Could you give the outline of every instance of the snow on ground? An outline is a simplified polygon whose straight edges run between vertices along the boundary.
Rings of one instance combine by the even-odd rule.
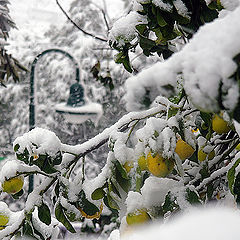
[[[205,239],[220,240],[224,240],[229,239],[234,240],[238,240],[239,236],[240,212],[236,209],[219,206],[214,206],[210,207],[202,208],[197,209],[197,208],[189,210],[189,212],[179,216],[163,225],[157,222],[151,225],[138,228],[128,232],[121,238],[123,240],[157,240],[161,239],[168,240],[201,240]],[[120,234],[118,230],[114,230],[111,234],[108,240],[120,240]]]

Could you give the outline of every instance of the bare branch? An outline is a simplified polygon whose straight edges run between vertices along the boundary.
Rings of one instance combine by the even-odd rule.
[[[103,15],[104,20],[108,31],[110,30],[110,28],[107,20],[106,17],[106,16],[105,12],[102,8],[101,11]]]
[[[59,7],[64,14],[70,22],[82,32],[86,35],[90,36],[97,40],[104,41],[102,42],[107,42],[107,39],[104,39],[96,36],[88,32],[87,32],[78,26],[69,16],[59,3],[58,0],[56,0],[56,2]]]

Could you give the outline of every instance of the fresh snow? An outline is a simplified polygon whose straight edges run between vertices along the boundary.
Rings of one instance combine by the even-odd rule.
[[[145,70],[127,80],[125,86],[127,92],[125,96],[127,109],[131,111],[143,108],[139,100],[143,98],[147,89],[151,91],[150,95],[152,100],[160,94],[168,97],[169,93],[162,87],[165,85],[177,86],[177,76],[181,71],[184,80],[183,85],[186,92],[194,105],[201,109],[213,112],[219,111],[219,107],[217,102],[218,90],[217,86],[222,82],[226,95],[223,100],[224,106],[230,110],[235,108],[239,95],[239,85],[230,77],[236,69],[236,65],[233,59],[236,53],[240,51],[240,42],[236,40],[240,34],[239,15],[240,17],[240,7],[230,12],[224,17],[202,26],[199,30],[184,48],[179,52],[174,54],[166,61],[157,63]]]

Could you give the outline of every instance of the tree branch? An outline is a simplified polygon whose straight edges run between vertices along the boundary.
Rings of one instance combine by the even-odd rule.
[[[56,2],[59,7],[64,14],[70,22],[82,32],[86,35],[90,36],[97,40],[105,42],[107,42],[107,39],[104,39],[96,36],[88,32],[87,32],[78,26],[69,16],[59,3],[58,0],[56,0]]]
[[[97,149],[103,145],[108,142],[111,133],[115,130],[122,132],[126,131],[131,125],[132,122],[143,120],[156,115],[162,112],[166,111],[165,107],[161,105],[158,105],[160,106],[141,112],[132,112],[126,115],[120,119],[120,120],[110,127],[105,129],[104,131],[88,141],[82,144],[74,146],[71,146],[66,144],[62,144],[62,151],[70,153],[77,156],[74,159],[68,163],[67,164],[66,169],[68,169],[73,163],[77,161],[82,157],[83,157],[87,154]]]
[[[103,9],[101,9],[101,11],[103,15],[104,21],[106,25],[108,32],[110,29],[110,28],[106,18],[106,15]]]

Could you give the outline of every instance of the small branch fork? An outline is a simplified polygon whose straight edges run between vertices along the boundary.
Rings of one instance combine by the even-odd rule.
[[[59,7],[64,14],[71,23],[82,32],[86,35],[90,36],[97,40],[105,42],[109,41],[106,39],[104,39],[100,37],[96,36],[91,33],[88,32],[81,28],[72,20],[64,9],[63,9],[58,0],[56,0],[56,2]]]

